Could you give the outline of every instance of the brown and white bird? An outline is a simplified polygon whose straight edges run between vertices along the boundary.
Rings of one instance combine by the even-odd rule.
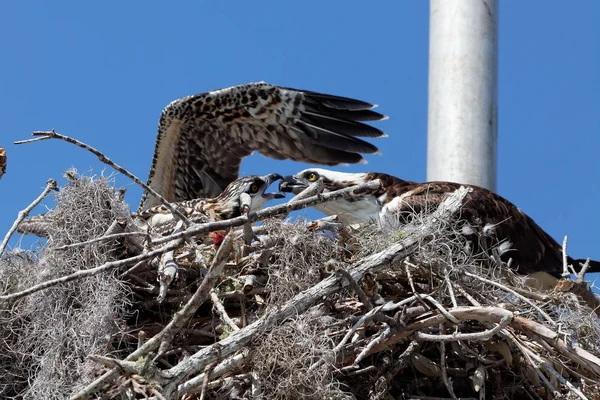
[[[387,118],[371,110],[375,105],[359,100],[307,91],[281,87],[262,82],[242,85],[186,97],[173,101],[164,109],[160,118],[153,160],[147,184],[171,202],[217,197],[229,183],[237,179],[242,159],[255,151],[275,159],[288,159],[322,165],[335,165],[364,162],[362,154],[378,153],[377,147],[357,137],[385,137],[383,131],[361,122],[380,120]],[[160,204],[154,196],[144,192],[138,212]]]
[[[205,202],[215,201],[227,186],[237,179],[242,159],[255,151],[272,158],[281,160],[287,159],[329,166],[364,162],[363,154],[378,153],[377,147],[358,137],[386,137],[385,133],[362,122],[381,120],[388,118],[371,110],[376,105],[359,100],[309,91],[287,88],[261,82],[247,84],[190,96],[173,101],[163,110],[159,122],[154,154],[147,184],[170,202],[193,201],[181,206],[189,211]],[[153,215],[151,222],[167,219],[158,199],[144,191],[137,211],[139,215]],[[48,236],[45,224],[51,222],[44,217],[26,219],[18,232]]]
[[[486,240],[485,247],[490,248],[498,244],[504,261],[511,258],[519,273],[530,274],[541,271],[549,274],[556,278],[560,277],[563,269],[562,247],[531,218],[509,201],[493,192],[481,187],[450,182],[427,182],[421,183],[403,180],[385,173],[346,173],[317,168],[304,170],[292,176],[285,177],[280,184],[279,191],[298,193],[322,177],[327,192],[379,179],[382,186],[364,196],[351,199],[341,199],[317,205],[314,207],[327,215],[337,215],[342,222],[349,224],[372,222],[384,222],[392,216],[404,223],[417,213],[439,204],[450,194],[463,185],[473,189],[464,199],[460,212],[461,219],[467,222],[460,232],[481,250],[480,240]],[[600,261],[591,261],[589,272],[600,272]],[[568,262],[577,266],[584,261],[568,258]],[[483,233],[483,239],[475,234],[478,231]]]
[[[286,197],[282,194],[267,192],[268,187],[274,182],[283,178],[278,174],[271,174],[263,176],[247,176],[237,179],[228,185],[224,191],[214,198],[198,199],[180,202],[172,203],[182,214],[192,222],[203,223],[225,220],[237,217],[246,212],[259,211],[269,200]],[[158,205],[135,215],[136,219],[141,227],[154,235],[160,236],[171,234],[177,227],[179,220],[163,205]]]

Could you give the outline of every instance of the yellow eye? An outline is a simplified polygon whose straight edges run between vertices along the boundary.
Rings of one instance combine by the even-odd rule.
[[[318,179],[318,175],[316,173],[312,172],[308,175],[307,179],[312,182],[317,180]]]
[[[250,189],[250,193],[254,193],[258,192],[259,188],[258,184],[255,183],[251,185]]]

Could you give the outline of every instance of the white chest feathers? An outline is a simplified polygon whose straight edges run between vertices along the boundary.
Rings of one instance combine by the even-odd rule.
[[[365,197],[352,201],[341,199],[320,204],[315,206],[316,209],[328,215],[337,215],[341,222],[347,225],[350,224],[362,224],[375,222],[379,220],[379,214],[381,210],[381,206],[377,199],[373,196],[365,196]]]

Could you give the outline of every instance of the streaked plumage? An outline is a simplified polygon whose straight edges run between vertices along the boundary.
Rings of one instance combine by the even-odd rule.
[[[285,197],[281,194],[265,192],[273,182],[283,178],[278,174],[271,174],[263,176],[257,176],[253,175],[240,178],[229,184],[223,192],[215,198],[197,199],[173,203],[176,208],[187,218],[192,222],[203,223],[230,219],[242,215],[242,195],[245,193],[249,195],[251,201],[249,205],[248,212],[260,210],[271,199]],[[135,215],[141,227],[148,230],[153,235],[167,235],[173,232],[180,221],[163,205],[158,205]]]
[[[562,271],[562,247],[531,218],[506,199],[484,188],[472,185],[462,185],[473,189],[465,198],[460,213],[460,218],[470,224],[463,226],[462,234],[473,242],[478,249],[483,245],[489,248],[502,242],[505,251],[501,257],[506,261],[510,257],[520,273],[529,274],[540,271],[544,271],[558,278]],[[335,201],[315,206],[319,210],[329,215],[335,214],[345,223],[355,223],[386,220],[393,215],[405,224],[413,216],[429,207],[434,208],[462,184],[451,182],[429,182],[421,183],[403,180],[387,174],[379,173],[345,173],[316,168],[302,171],[293,176],[286,177],[280,184],[281,191],[298,193],[311,182],[323,177],[326,190],[334,190],[378,179],[382,182],[381,188],[373,191],[363,198]],[[600,262],[593,261],[588,272],[600,272]],[[475,234],[475,229],[487,235],[484,239],[478,238]],[[575,260],[569,257],[568,262],[576,265],[584,260]],[[484,244],[478,240],[486,240]]]
[[[381,115],[371,110],[375,105],[361,101],[337,96],[281,87],[265,83],[251,83],[187,97],[173,101],[163,110],[159,123],[155,150],[147,184],[170,201],[181,201],[218,196],[226,186],[238,177],[240,164],[243,158],[255,151],[275,159],[289,159],[323,165],[333,165],[363,162],[362,154],[378,152],[377,147],[357,137],[381,137],[386,135],[382,131],[361,122],[386,119]],[[142,197],[138,211],[158,205],[159,201],[146,192]]]
[[[56,229],[56,221],[51,213],[45,213],[34,216],[28,218],[22,221],[18,226],[16,232],[23,234],[30,234],[45,238],[49,238],[51,231],[52,233],[53,228]]]

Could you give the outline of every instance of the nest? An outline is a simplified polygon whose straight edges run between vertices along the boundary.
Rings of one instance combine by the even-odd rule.
[[[461,223],[454,218],[465,192],[459,190],[432,213],[416,215],[409,225],[393,228],[376,226],[342,227],[333,217],[315,221],[281,219],[268,210],[201,230],[224,230],[228,234],[219,246],[203,244],[186,234],[158,240],[125,234],[134,225],[111,179],[81,177],[58,193],[47,244],[40,251],[8,251],[0,261],[0,278],[2,282],[0,364],[0,398],[202,399],[251,398],[280,399],[404,399],[455,398],[503,399],[600,398],[600,324],[590,305],[574,289],[582,285],[565,279],[551,292],[536,291],[499,259],[496,249],[475,255],[459,233]],[[269,215],[251,232],[247,221]],[[36,285],[39,289],[12,296]]]

